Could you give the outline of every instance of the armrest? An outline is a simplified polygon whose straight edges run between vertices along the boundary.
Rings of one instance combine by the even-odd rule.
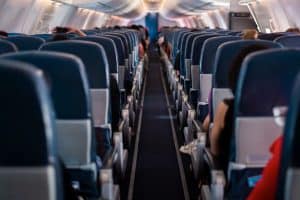
[[[224,198],[224,190],[226,182],[225,176],[223,171],[219,170],[212,170],[211,174],[212,180],[211,189],[212,199],[217,200],[223,200]]]
[[[202,129],[203,131],[202,124],[201,122],[197,120],[194,120],[192,121],[193,127],[197,132],[203,132]]]
[[[102,199],[113,200],[114,198],[114,189],[113,174],[112,169],[108,169],[110,168],[106,169],[102,169],[100,170],[100,174],[101,192],[101,197]]]
[[[207,185],[203,185],[201,188],[201,199],[204,200],[211,200],[212,198],[211,197],[212,195],[211,194],[210,187]]]
[[[201,199],[206,200],[211,200],[209,199],[218,200],[223,200],[224,198],[224,193],[226,181],[225,180],[225,176],[223,172],[224,171],[212,171],[211,174],[212,174],[212,178],[213,180],[211,185],[203,185],[201,188]]]
[[[218,170],[221,169],[220,165],[217,158],[214,156],[212,154],[208,148],[204,148],[204,158],[207,164],[210,169],[210,171],[214,170]]]

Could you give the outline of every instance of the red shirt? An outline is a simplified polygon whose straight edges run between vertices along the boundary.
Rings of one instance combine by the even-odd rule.
[[[282,136],[275,140],[271,146],[270,151],[273,155],[271,159],[268,162],[262,173],[262,177],[248,197],[247,200],[275,200],[276,198],[277,181],[278,177],[280,163],[281,155],[282,143],[283,139]]]

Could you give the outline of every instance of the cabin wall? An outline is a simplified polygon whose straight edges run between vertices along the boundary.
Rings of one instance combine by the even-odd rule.
[[[248,8],[257,25],[259,31],[267,33],[268,32],[279,32],[284,31],[290,27],[300,27],[300,23],[298,21],[300,14],[297,9],[300,5],[300,2],[297,0],[260,0],[258,1],[252,1],[247,4],[244,4],[243,8]],[[235,1],[237,0],[232,0]]]
[[[50,32],[53,27],[58,26],[71,26],[82,29],[87,29],[97,27],[101,27],[106,25],[109,15],[91,10],[84,9],[69,5],[58,3],[48,0],[0,0],[0,29],[9,32],[16,32],[30,34]]]

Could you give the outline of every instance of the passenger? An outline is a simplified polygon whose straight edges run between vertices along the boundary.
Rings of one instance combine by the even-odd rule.
[[[214,122],[211,132],[209,135],[210,152],[211,152],[218,162],[219,167],[225,171],[227,171],[227,167],[229,158],[229,148],[231,136],[233,129],[233,115],[234,99],[224,99],[218,106],[215,114],[213,122]],[[228,75],[229,86],[234,96],[235,95],[236,87],[238,80],[240,70],[242,66],[242,63],[245,57],[251,53],[262,50],[268,49],[269,48],[261,45],[252,45],[242,50],[233,62]],[[193,142],[189,144],[184,146],[180,148],[180,151],[184,153],[190,153],[193,146]],[[210,116],[208,115],[205,120],[203,124],[203,128],[207,131],[209,128],[210,120]]]
[[[247,29],[243,31],[242,36],[243,39],[257,39],[258,37],[258,32],[254,29]]]
[[[162,48],[170,60],[171,54],[171,46],[165,38],[164,41],[161,43],[160,48]]]
[[[52,33],[57,34],[67,34],[72,33],[76,34],[81,37],[84,36],[86,36],[86,34],[80,30],[72,27],[55,27],[52,31]]]
[[[0,39],[3,38],[7,38],[8,37],[8,33],[4,31],[1,31],[0,29]]]
[[[300,34],[300,29],[298,28],[289,28],[284,32],[293,33]]]
[[[210,150],[213,156],[216,157],[219,162],[220,167],[226,171],[227,171],[227,167],[229,159],[229,154],[231,135],[233,131],[233,115],[234,99],[224,99],[218,106],[214,118],[214,122],[211,133],[209,135]],[[235,96],[236,88],[240,71],[244,58],[251,53],[258,51],[265,50],[269,48],[261,45],[251,45],[251,46],[244,48],[239,54],[234,61],[230,69],[228,77],[229,82],[229,86],[231,90],[233,95]]]
[[[68,34],[54,34],[51,41],[59,41],[68,40],[69,39],[67,35]]]
[[[262,177],[261,178],[257,183],[255,187],[250,194],[247,199],[248,200],[259,200],[263,199],[274,200],[276,199],[276,194],[278,179],[279,171],[281,156],[281,152],[283,140],[283,137],[281,136],[274,141],[270,148],[270,152],[272,153],[272,157],[268,162],[262,173]]]

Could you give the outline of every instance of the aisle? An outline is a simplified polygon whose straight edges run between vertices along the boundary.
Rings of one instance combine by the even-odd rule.
[[[134,187],[132,195],[128,196],[135,200],[163,200],[168,199],[177,200],[175,199],[181,200],[185,199],[177,160],[169,114],[161,77],[159,57],[157,52],[151,52],[149,58],[150,64],[144,102],[142,122],[138,148],[137,161],[134,177]]]

